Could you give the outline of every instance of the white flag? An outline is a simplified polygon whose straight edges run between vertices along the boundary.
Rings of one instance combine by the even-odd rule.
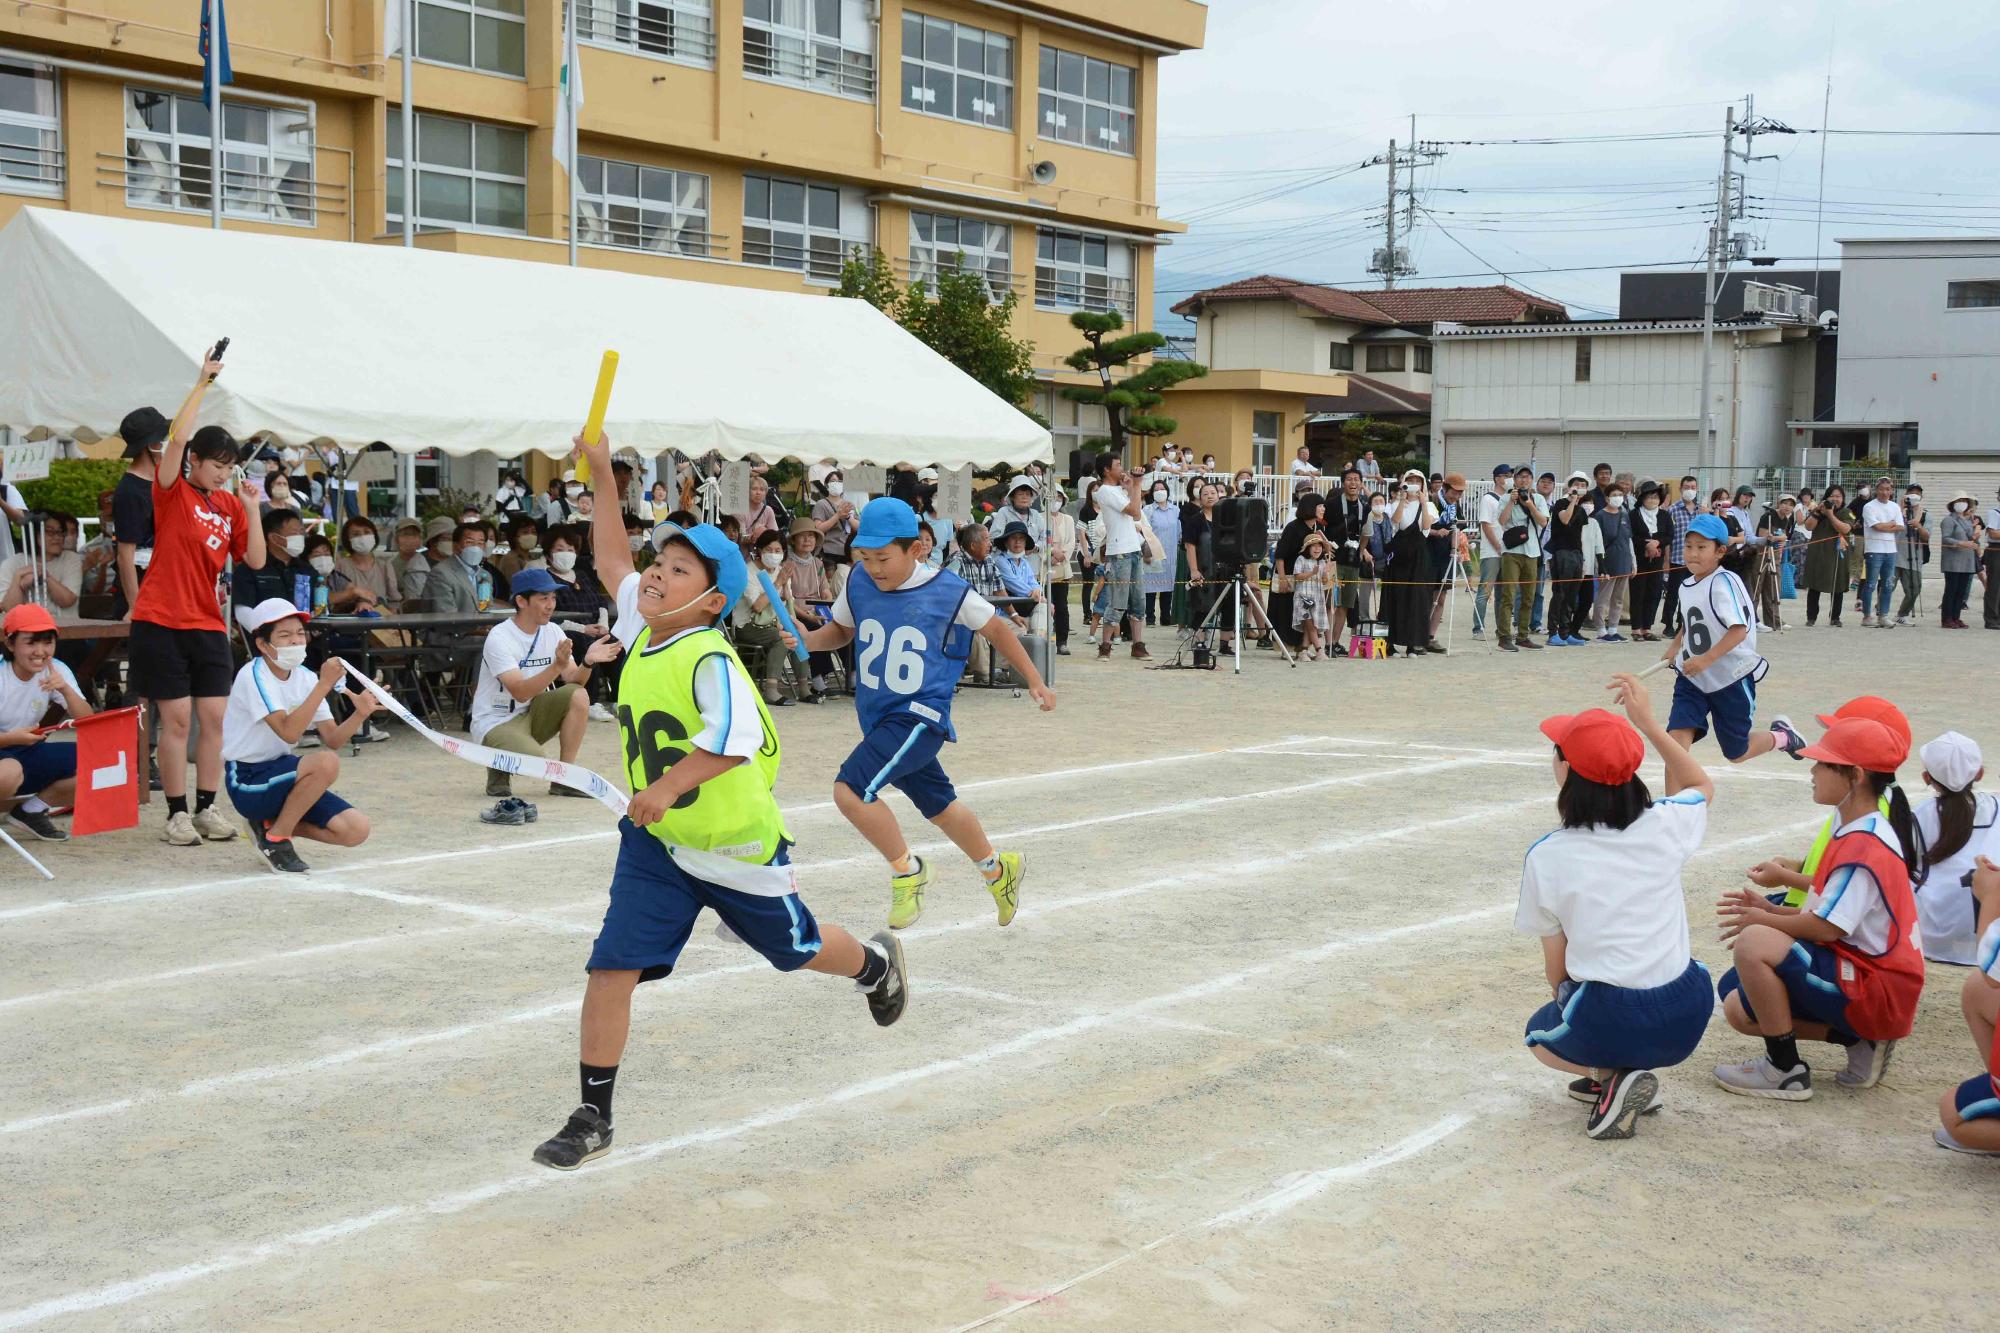
[[[574,172],[569,156],[571,135],[572,103],[575,110],[580,110],[584,102],[584,93],[573,30],[566,34],[565,59],[561,70],[559,98],[554,129],[553,154],[566,172]],[[569,7],[572,11],[577,0],[572,0]],[[571,79],[576,80],[572,90]]]
[[[384,56],[396,53],[402,49],[402,34],[404,11],[407,0],[385,0],[384,15]]]

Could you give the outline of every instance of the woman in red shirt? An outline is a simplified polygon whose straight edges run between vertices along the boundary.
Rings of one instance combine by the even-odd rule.
[[[153,499],[155,530],[153,558],[133,609],[129,646],[132,691],[153,704],[161,722],[157,764],[168,810],[164,840],[183,847],[235,838],[236,828],[213,804],[223,776],[221,749],[224,714],[235,671],[217,583],[232,559],[257,570],[266,560],[261,524],[250,521],[233,489],[240,452],[236,441],[218,425],[187,433],[207,387],[223,366],[211,358],[176,418],[154,480]],[[188,808],[186,767],[190,719],[199,716],[195,810]]]

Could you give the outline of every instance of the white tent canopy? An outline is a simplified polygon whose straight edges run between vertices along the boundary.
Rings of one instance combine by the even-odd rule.
[[[193,382],[203,349],[229,335],[228,369],[206,396],[200,419],[243,437],[262,431],[292,444],[325,439],[354,450],[379,440],[399,451],[564,455],[582,423],[604,349],[622,355],[605,430],[620,450],[807,460],[993,469],[1051,457],[1050,435],[864,302],[390,246],[298,239],[24,208],[0,237],[0,424],[109,436],[131,408],[150,403],[171,417]]]

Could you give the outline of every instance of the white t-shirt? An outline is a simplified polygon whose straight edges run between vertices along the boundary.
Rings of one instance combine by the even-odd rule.
[[[1859,864],[1845,864],[1835,867],[1827,879],[1824,893],[1814,890],[1808,894],[1802,910],[1823,919],[1846,932],[1845,943],[1865,954],[1877,957],[1889,950],[1895,923],[1873,873]],[[1888,820],[1875,811],[1836,829],[1835,838],[1866,829],[1879,837],[1900,856],[1901,844]]]
[[[996,608],[977,591],[968,591],[959,607],[955,623],[976,634],[994,617]],[[856,625],[848,599],[847,588],[845,582],[830,612],[834,621],[851,629]],[[922,586],[938,575],[940,571],[927,565],[919,565],[896,591],[902,591]]]
[[[1748,593],[1739,576],[1720,567],[1705,578],[1683,582],[1678,593],[1684,630],[1677,665],[1708,651],[1736,626],[1746,626],[1746,634],[1740,643],[1703,672],[1689,678],[1690,683],[1707,694],[1718,693],[1744,678],[1759,679],[1767,665],[1756,648],[1757,624]]]
[[[67,551],[47,562],[47,574],[50,579],[62,583],[73,595],[82,593],[83,575],[81,554],[74,551]],[[0,589],[8,589],[32,563],[27,554],[18,554],[0,561]],[[51,597],[42,602],[57,624],[72,623],[78,620],[77,605],[61,606]]]
[[[1894,501],[1869,500],[1863,507],[1862,522],[1864,529],[1864,554],[1896,554],[1898,533],[1893,531],[1879,532],[1874,529],[1877,523],[1894,523],[1900,526],[1903,522],[1903,509]]]
[[[1302,476],[1315,477],[1321,475],[1319,469],[1307,460],[1296,459],[1292,462],[1290,471],[1292,476]]]
[[[1130,494],[1121,487],[1101,483],[1092,493],[1092,501],[1105,526],[1105,537],[1102,555],[1112,557],[1136,553],[1143,547],[1136,520],[1123,511],[1130,502]]]
[[[1988,792],[1976,792],[1972,832],[1963,846],[1949,858],[1931,863],[1915,892],[1924,953],[1931,959],[1962,965],[1974,962],[1976,915],[1975,903],[1962,877],[1975,867],[1979,855],[2000,860],[2000,799]],[[1915,823],[1927,847],[1935,844],[1939,831],[1938,803],[1934,798],[1913,810]]]
[[[38,671],[25,681],[21,679],[12,662],[0,664],[0,732],[37,727],[52,705],[67,714],[67,705],[61,691],[51,692],[42,686],[45,671]],[[72,690],[78,690],[77,682],[69,667],[59,660],[51,659],[49,668]]]
[[[1487,529],[1489,524],[1496,535],[1505,530],[1499,517],[1505,498],[1499,492],[1489,492],[1479,498],[1476,514],[1479,531],[1481,558],[1486,559],[1498,559],[1505,553],[1504,547],[1489,537]]]
[[[512,618],[494,626],[487,633],[468,726],[473,741],[481,742],[488,732],[526,705],[516,700],[499,678],[504,672],[517,671],[527,678],[543,672],[554,662],[558,646],[566,636],[553,625],[541,625],[531,637]]]
[[[239,669],[227,702],[223,726],[222,757],[227,762],[266,762],[290,754],[292,747],[269,726],[267,720],[272,713],[290,713],[304,703],[317,685],[317,674],[300,666],[282,678],[261,656]],[[312,716],[312,726],[333,721],[331,710],[324,698]]]
[[[1560,932],[1566,936],[1569,977],[1632,989],[1651,989],[1671,983],[1685,972],[1692,957],[1681,876],[1684,865],[1700,848],[1706,828],[1707,802],[1696,792],[1687,792],[1656,803],[1624,830],[1600,826],[1558,829],[1530,847],[1525,859],[1515,925],[1519,932],[1544,938]]]

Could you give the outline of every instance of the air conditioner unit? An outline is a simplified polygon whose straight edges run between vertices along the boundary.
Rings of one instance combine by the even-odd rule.
[[[1755,282],[1745,282],[1743,289],[1743,309],[1746,314],[1754,313],[1763,314],[1772,313],[1776,305],[1777,289],[1768,284]]]

